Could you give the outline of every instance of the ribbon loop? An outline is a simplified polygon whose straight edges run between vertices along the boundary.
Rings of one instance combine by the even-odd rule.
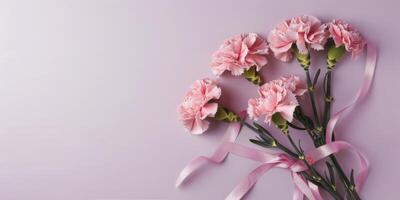
[[[231,123],[228,128],[223,138],[221,143],[214,153],[209,157],[204,156],[200,156],[196,158],[189,162],[179,174],[175,185],[178,187],[187,179],[193,174],[201,168],[205,167],[206,165],[213,164],[219,164],[223,162],[228,155],[229,153],[226,148],[224,144],[235,141],[240,131],[241,127],[240,123]]]
[[[326,143],[330,143],[332,140],[333,133],[334,127],[335,127],[337,122],[343,114],[347,111],[351,109],[358,103],[362,101],[366,96],[366,95],[369,91],[372,84],[376,66],[377,55],[377,51],[376,47],[373,43],[369,42],[367,44],[367,53],[365,69],[363,79],[361,85],[361,86],[358,91],[356,96],[352,102],[334,114],[328,122],[326,130]]]

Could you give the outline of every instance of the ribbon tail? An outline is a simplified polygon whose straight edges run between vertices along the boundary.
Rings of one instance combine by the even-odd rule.
[[[197,171],[201,168],[209,163],[211,163],[218,164],[218,160],[213,160],[210,158],[203,156],[201,156],[194,159],[185,166],[178,176],[175,186],[178,187],[183,184],[184,181],[190,177],[193,173]]]
[[[292,178],[294,183],[298,190],[302,192],[309,200],[322,200],[322,198],[320,199],[317,198],[319,197],[315,197],[311,189],[303,178],[295,172],[292,172]],[[293,199],[296,200],[298,199]],[[301,198],[303,198],[302,196]]]
[[[323,199],[321,194],[320,193],[318,186],[309,181],[308,182],[309,188],[310,188],[313,194],[316,198],[317,199],[321,199],[321,200]]]
[[[300,189],[295,185],[294,188],[293,198],[291,199],[296,200],[302,200],[304,199],[304,195]]]
[[[228,155],[229,153],[225,147],[226,142],[234,142],[236,139],[240,131],[241,127],[240,123],[231,123],[228,128],[223,138],[221,143],[211,157],[201,156],[198,157],[189,162],[180,173],[176,181],[176,187],[178,187],[193,174],[200,169],[209,164],[219,164],[223,162]]]
[[[231,192],[226,198],[225,200],[239,200],[243,198],[253,187],[260,177],[261,177],[268,171],[276,165],[275,163],[267,163],[261,165],[255,169],[238,184]]]

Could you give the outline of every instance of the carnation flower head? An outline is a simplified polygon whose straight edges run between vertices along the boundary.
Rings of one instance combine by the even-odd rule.
[[[336,47],[344,46],[346,50],[347,51],[351,53],[353,58],[357,58],[361,53],[366,43],[365,41],[359,32],[349,24],[341,20],[333,20],[333,21],[329,23],[329,30],[330,36],[333,40],[335,44]]]
[[[300,78],[300,77],[296,75],[291,74],[289,75],[280,77],[278,81],[281,80],[286,87],[288,89],[296,96],[300,96],[304,94],[307,90],[307,86],[304,80]]]
[[[291,49],[293,44],[295,44],[301,54],[308,54],[309,47],[316,50],[323,50],[328,37],[327,25],[321,23],[319,19],[313,16],[307,15],[303,15],[286,20],[282,22],[275,28],[270,32],[267,39],[273,52],[275,57],[280,60],[286,62],[292,59],[293,55]]]
[[[258,91],[260,97],[250,99],[248,103],[248,107],[247,111],[250,118],[257,120],[260,116],[265,116],[264,122],[270,124],[273,115],[278,113],[287,121],[291,122],[293,119],[293,115],[295,108],[299,105],[296,96],[300,96],[304,94],[306,90],[304,81],[302,81],[298,76],[292,75],[288,75],[280,78],[276,80],[271,81],[261,86]]]
[[[224,42],[214,54],[213,53],[211,67],[214,74],[218,76],[222,74],[226,71],[230,71],[232,75],[236,75],[237,76],[243,74],[244,71],[249,69],[254,66],[258,72],[263,66],[267,64],[267,60],[266,55],[268,54],[269,48],[265,40],[260,37],[255,33],[245,33],[240,35],[235,36],[224,41]]]
[[[209,126],[209,122],[205,119],[208,117],[213,117],[217,111],[218,107],[217,103],[210,101],[215,99],[219,99],[221,95],[221,89],[217,85],[215,81],[205,78],[206,79],[197,80],[191,85],[190,89],[185,96],[183,102],[179,105],[177,110],[181,120],[186,130],[193,134],[200,134],[206,131]]]

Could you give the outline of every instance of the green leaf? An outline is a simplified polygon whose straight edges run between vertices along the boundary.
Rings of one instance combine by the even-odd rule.
[[[257,145],[267,148],[272,148],[274,147],[270,144],[266,142],[261,141],[253,139],[249,139],[249,141]]]
[[[271,135],[271,133],[266,129],[262,126],[255,122],[253,122],[254,127],[255,126],[263,132],[269,135]]]
[[[351,170],[350,179],[350,183],[354,186],[355,186],[354,173],[354,169]]]
[[[303,113],[300,107],[298,107],[300,106],[296,107],[294,114],[294,117],[298,120],[304,125],[306,129],[311,130],[315,129],[314,128],[314,125],[312,119]]]
[[[329,162],[326,162],[327,167],[329,171],[330,179],[329,179],[332,185],[335,185],[335,181],[334,170],[332,166]]]
[[[270,136],[270,132],[260,125],[255,122],[253,122],[254,126],[256,126],[257,133],[261,138],[262,140],[271,144],[271,145],[275,143],[274,139]]]
[[[301,141],[299,138],[298,143],[299,149],[302,154],[304,154],[304,151],[301,145]]]

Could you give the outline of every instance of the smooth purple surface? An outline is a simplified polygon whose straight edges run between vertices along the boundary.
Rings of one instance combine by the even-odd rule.
[[[175,190],[174,183],[179,172],[188,161],[201,154],[207,155],[214,150],[227,125],[214,123],[210,131],[201,136],[193,136],[186,133],[177,120],[176,107],[193,80],[212,75],[209,67],[211,54],[225,38],[243,32],[257,32],[265,36],[267,32],[283,19],[302,14],[311,14],[326,20],[341,18],[356,26],[366,37],[378,44],[380,54],[375,81],[368,99],[340,121],[336,130],[337,138],[349,141],[365,153],[371,163],[371,172],[362,195],[365,199],[398,199],[399,159],[399,90],[400,58],[398,53],[400,45],[398,1],[346,0],[324,1],[261,0],[257,1],[116,1],[112,0],[72,1],[0,1],[0,200],[87,200],[102,199],[117,200],[161,199],[178,200],[223,199],[244,176],[258,164],[231,155],[222,166],[206,168],[189,185]],[[340,63],[334,75],[335,111],[351,100],[360,84],[365,56],[353,62],[348,57]],[[277,169],[271,171],[261,179],[246,199],[291,199],[293,186],[288,171]],[[247,99],[256,94],[255,88],[240,77],[222,76],[221,83],[223,90],[222,102],[238,111],[246,108]],[[274,60],[271,55],[270,62],[263,71],[265,79],[269,80],[287,73],[303,74],[295,62],[286,64]],[[240,143],[249,145],[248,138],[254,135],[245,129],[239,139]],[[352,161],[352,155],[343,152],[339,157],[349,165]],[[313,61],[313,68],[325,65],[322,58]]]

